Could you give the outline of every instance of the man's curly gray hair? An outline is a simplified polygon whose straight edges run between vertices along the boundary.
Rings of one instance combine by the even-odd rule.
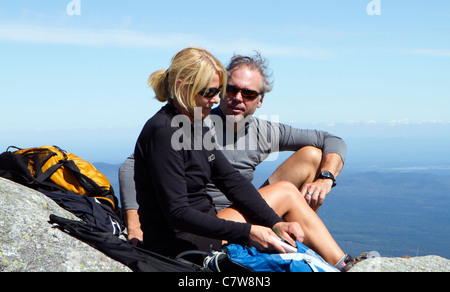
[[[265,58],[264,59],[258,51],[254,56],[250,57],[251,56],[234,55],[231,59],[229,64],[227,68],[228,76],[229,80],[234,71],[238,68],[242,66],[246,66],[250,68],[250,69],[254,69],[258,70],[261,74],[263,81],[260,90],[262,94],[269,92],[273,89],[273,81],[270,80],[272,74],[269,70],[268,66],[268,62]]]

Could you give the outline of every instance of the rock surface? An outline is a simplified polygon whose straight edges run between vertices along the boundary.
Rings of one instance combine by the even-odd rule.
[[[61,208],[52,200],[40,193],[7,180],[0,178],[0,272],[93,272],[130,272],[129,268],[111,259],[102,253],[52,226],[48,222],[51,213],[61,217],[76,220],[75,216]],[[450,272],[450,261],[437,256],[426,256],[406,259],[402,258],[374,258],[365,260],[355,265],[349,272]]]
[[[113,260],[90,246],[51,226],[48,222],[51,213],[69,219],[76,219],[75,216],[61,208],[52,200],[40,193],[4,179],[0,177],[0,272],[89,272],[93,271],[104,272],[119,272],[130,271],[130,269],[118,262]]]
[[[382,257],[369,259],[363,261],[356,264],[349,272],[450,272],[450,260],[437,256],[423,256],[425,257],[401,258],[386,258]]]

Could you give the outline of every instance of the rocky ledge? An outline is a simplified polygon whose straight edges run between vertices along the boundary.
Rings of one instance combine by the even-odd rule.
[[[51,226],[48,221],[51,214],[70,219],[77,219],[72,214],[61,208],[52,200],[40,193],[7,180],[0,178],[0,272],[89,272],[93,271],[104,272],[122,272],[131,271],[127,267],[113,260],[90,246]]]
[[[437,256],[426,256],[422,257],[400,258],[389,258],[383,257],[368,259],[360,262],[355,265],[349,272],[450,272],[450,261],[444,258]]]
[[[70,219],[77,220],[72,214],[61,208],[52,200],[40,193],[7,180],[0,178],[0,272],[87,272],[91,271],[104,272],[130,272],[129,268],[113,260],[97,250],[61,231],[52,227],[48,222],[51,214]],[[436,256],[427,256],[407,259],[399,258],[374,258],[363,261],[355,265],[351,272],[418,272],[427,271],[431,272],[450,271],[450,261]]]

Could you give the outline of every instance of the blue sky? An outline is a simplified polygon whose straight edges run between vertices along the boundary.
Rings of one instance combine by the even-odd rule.
[[[421,147],[431,144],[444,155],[450,143],[450,2],[446,0],[415,1],[411,0],[380,0],[380,15],[369,15],[366,10],[371,0],[260,1],[126,1],[80,0],[80,15],[68,15],[66,10],[69,0],[18,0],[0,2],[0,152],[10,145],[25,147],[56,144],[87,159],[120,163],[133,150],[135,141],[143,125],[162,105],[155,100],[151,89],[146,88],[147,77],[154,71],[168,67],[171,57],[185,46],[203,46],[226,64],[233,54],[250,54],[257,49],[269,59],[275,83],[273,92],[267,95],[262,108],[257,111],[257,115],[278,115],[280,121],[300,127],[324,129],[341,136],[356,145],[363,139],[403,138],[422,142]],[[450,163],[449,154],[444,161]]]

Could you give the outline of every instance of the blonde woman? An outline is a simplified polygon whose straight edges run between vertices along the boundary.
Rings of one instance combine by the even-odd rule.
[[[300,196],[286,183],[273,184],[271,195],[267,194],[267,202],[248,180],[235,170],[219,150],[209,148],[198,142],[202,140],[209,128],[200,127],[200,140],[198,134],[198,122],[207,117],[213,105],[219,102],[218,94],[226,87],[227,72],[221,63],[206,50],[199,48],[187,48],[174,55],[169,69],[157,71],[150,76],[149,85],[154,89],[157,99],[167,104],[147,122],[138,139],[135,149],[135,179],[139,213],[145,248],[172,257],[186,250],[220,250],[223,241],[235,243],[246,243],[263,250],[286,252],[277,239],[279,235],[293,245],[294,240],[316,242],[310,238],[316,237],[321,250],[325,251],[322,255],[331,264],[336,264],[344,255],[317,216]],[[217,213],[206,187],[210,180],[234,203],[233,208],[225,209]],[[294,219],[305,216],[302,220],[287,222],[283,221],[289,217]],[[306,236],[298,221],[305,225]],[[267,203],[273,204],[274,210]]]

